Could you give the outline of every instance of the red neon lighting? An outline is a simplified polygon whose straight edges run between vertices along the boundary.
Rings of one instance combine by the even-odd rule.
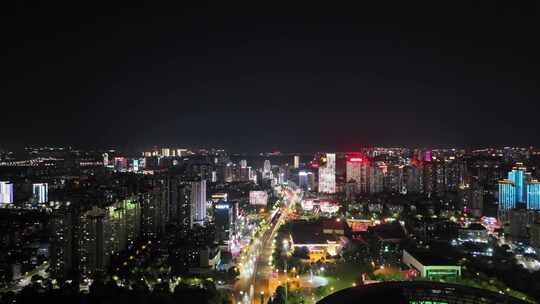
[[[352,162],[361,162],[364,160],[361,158],[350,158],[349,161]]]

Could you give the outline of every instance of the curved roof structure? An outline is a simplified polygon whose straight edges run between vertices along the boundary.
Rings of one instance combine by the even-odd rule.
[[[378,283],[349,288],[334,293],[319,301],[318,304],[341,304],[374,303],[404,303],[408,304],[433,303],[441,304],[446,303],[450,304],[457,303],[461,304],[492,303],[522,304],[527,302],[506,295],[482,289],[453,284],[423,281],[403,281],[399,282],[390,282]]]

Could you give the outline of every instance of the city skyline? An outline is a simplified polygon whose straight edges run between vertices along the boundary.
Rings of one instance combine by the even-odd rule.
[[[72,2],[23,0],[5,3],[1,21],[3,43],[0,89],[0,292],[0,303],[97,303],[289,304],[378,303],[440,304],[540,303],[540,81],[539,2],[357,1],[353,3],[304,1],[188,1]]]

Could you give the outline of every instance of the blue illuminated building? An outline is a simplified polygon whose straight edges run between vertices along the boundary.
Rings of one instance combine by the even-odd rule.
[[[527,209],[531,209],[540,210],[540,182],[539,182],[535,180],[528,183],[526,187],[526,201]]]
[[[499,202],[499,209],[508,210],[512,209],[516,207],[516,187],[515,187],[513,182],[509,180],[502,180],[498,182]]]
[[[521,166],[517,166],[512,169],[513,170],[508,173],[508,180],[509,180],[513,183],[515,187],[516,199],[517,202],[522,203],[525,201],[524,198],[525,189],[524,186],[524,177],[526,168]]]
[[[499,181],[499,209],[506,210],[516,208],[516,205],[523,204],[527,209],[540,210],[540,182],[532,179],[531,175],[521,163],[517,163],[515,167],[508,173],[508,179]]]

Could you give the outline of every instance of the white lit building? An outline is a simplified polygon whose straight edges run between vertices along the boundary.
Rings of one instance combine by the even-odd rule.
[[[191,209],[192,223],[196,223],[202,225],[203,225],[206,219],[206,211],[207,207],[206,194],[206,180],[200,180],[202,181],[191,182]]]
[[[170,149],[168,148],[162,148],[161,155],[161,156],[166,157],[167,157],[171,156]]]
[[[327,153],[325,157],[326,160],[324,164],[319,167],[319,193],[336,193],[336,171],[335,173],[336,165],[336,155],[332,153]]]
[[[33,202],[34,202],[38,204],[42,204],[48,202],[48,184],[46,183],[34,183],[32,192],[33,194]]]
[[[264,162],[263,169],[263,178],[267,179],[271,179],[272,177],[271,164],[269,160],[265,160]]]
[[[13,185],[11,182],[7,181],[0,181],[0,203],[6,204],[10,204],[13,203],[13,196],[14,192],[13,189]]]

